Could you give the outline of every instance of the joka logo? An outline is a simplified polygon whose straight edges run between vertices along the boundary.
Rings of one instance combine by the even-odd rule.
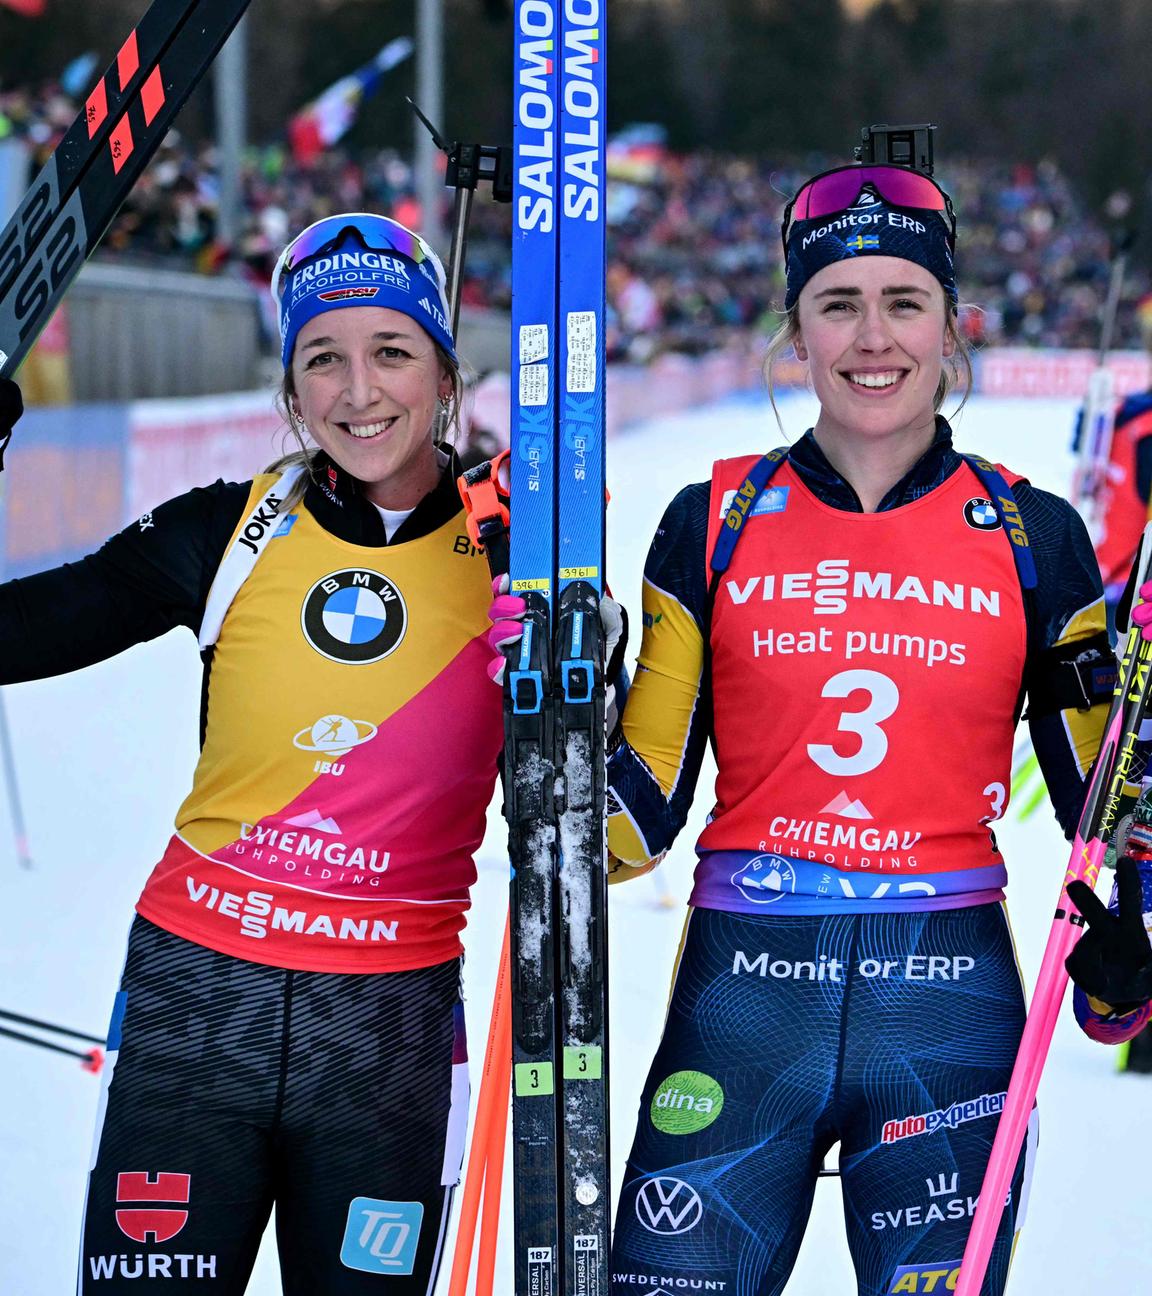
[[[182,1173],[160,1172],[153,1175],[149,1172],[124,1172],[117,1175],[117,1202],[188,1203],[190,1199],[190,1175]],[[116,1222],[125,1235],[141,1243],[148,1242],[162,1243],[177,1235],[186,1224],[190,1212],[186,1210],[150,1206],[144,1207],[136,1206],[115,1211]]]
[[[274,495],[270,494],[265,497],[246,523],[238,539],[238,543],[242,544],[254,554],[259,554],[259,544],[266,532],[278,519],[278,511],[282,501]]]
[[[985,498],[976,497],[968,500],[964,505],[963,514],[965,522],[974,529],[983,530],[993,530],[999,527],[1000,523],[994,506],[991,501]]]
[[[397,1202],[358,1197],[350,1203],[347,1224],[340,1254],[341,1264],[350,1269],[376,1274],[413,1275],[424,1210],[421,1202]]]
[[[902,1266],[896,1268],[887,1291],[887,1296],[909,1293],[921,1294],[934,1293],[939,1296],[957,1289],[961,1261],[954,1261]]]
[[[406,605],[397,588],[386,578],[378,573],[361,569],[347,569],[325,576],[309,590],[302,608],[302,628],[306,639],[315,650],[328,659],[347,664],[366,664],[378,661],[392,653],[403,639],[407,624]]]
[[[673,1073],[658,1087],[650,1107],[650,1117],[653,1125],[663,1132],[674,1135],[684,1135],[700,1131],[713,1123],[723,1108],[724,1094],[720,1085],[712,1077],[697,1071],[687,1070]]]
[[[665,1176],[658,1176],[643,1183],[636,1196],[635,1213],[642,1226],[650,1232],[663,1235],[677,1235],[685,1233],[696,1227],[703,1215],[703,1206],[697,1191],[681,1179]]]

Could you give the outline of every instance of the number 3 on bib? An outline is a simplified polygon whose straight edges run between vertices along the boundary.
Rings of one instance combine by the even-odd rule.
[[[899,690],[892,680],[879,672],[868,670],[848,670],[832,676],[824,685],[821,696],[825,698],[846,698],[858,691],[867,692],[869,701],[862,711],[845,710],[841,714],[837,730],[857,735],[861,746],[855,754],[845,757],[838,754],[830,744],[807,744],[807,751],[812,760],[828,774],[839,777],[865,774],[877,768],[884,761],[888,748],[888,738],[879,725],[896,711],[900,700]]]

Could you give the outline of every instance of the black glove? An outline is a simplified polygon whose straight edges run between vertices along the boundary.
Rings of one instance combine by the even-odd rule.
[[[24,407],[20,390],[16,383],[6,378],[0,378],[0,470],[3,465],[3,454],[15,425],[22,415]]]
[[[1117,910],[1109,910],[1083,880],[1068,884],[1068,895],[1089,926],[1066,960],[1065,965],[1073,982],[1090,997],[1108,1004],[1120,1016],[1141,1006],[1152,997],[1152,949],[1143,919],[1143,890],[1139,865],[1129,856],[1119,859],[1117,867]]]

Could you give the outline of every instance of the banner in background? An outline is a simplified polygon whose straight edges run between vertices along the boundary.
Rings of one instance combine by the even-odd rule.
[[[29,408],[20,423],[0,481],[0,579],[18,576],[78,558],[165,500],[218,479],[245,481],[297,446],[268,391],[206,397],[146,401],[116,405],[67,405],[54,408]],[[608,376],[608,431],[614,436],[645,419],[735,397],[765,395],[762,340],[747,338],[725,350],[696,357],[667,353],[645,366],[611,365]],[[1022,349],[989,349],[977,356],[976,391],[992,396],[1081,400],[1096,359],[1092,351],[1047,351]],[[491,456],[508,445],[508,375],[495,370],[466,396],[461,443]],[[1152,386],[1152,364],[1144,352],[1116,352],[1110,357],[1120,396]],[[776,386],[802,386],[807,367],[783,357],[773,370]],[[775,436],[767,415],[766,433]]]
[[[128,418],[128,407],[121,405],[88,405],[26,410],[19,424],[18,440],[5,458],[5,469],[0,478],[4,493],[0,517],[2,573],[4,579],[30,574],[89,553],[125,524],[125,496]]]
[[[1082,400],[1087,390],[1089,377],[1097,365],[1097,353],[1089,349],[1069,350],[997,347],[977,353],[977,389],[982,395],[1018,397],[1067,397]],[[1117,398],[1152,387],[1152,357],[1144,351],[1114,351],[1108,355],[1108,366],[1114,377]]]
[[[246,481],[287,452],[298,447],[275,408],[272,392],[258,392],[187,399],[139,401],[128,407],[127,428],[126,522],[142,515],[169,498],[220,478],[229,481]]]

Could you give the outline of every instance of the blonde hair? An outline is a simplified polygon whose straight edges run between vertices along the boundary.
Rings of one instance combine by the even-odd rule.
[[[278,411],[284,419],[288,433],[295,439],[298,448],[286,453],[265,468],[265,474],[280,474],[295,466],[302,466],[305,470],[293,485],[279,509],[279,513],[288,513],[301,502],[310,480],[315,480],[315,464],[322,450],[305,442],[300,431],[300,425],[292,413],[292,402],[297,397],[290,367],[285,370],[275,402]],[[464,390],[464,381],[461,364],[434,339],[430,339],[441,367],[449,375],[452,392],[434,423],[433,442],[436,446],[452,445],[453,441],[449,434],[459,429]]]
[[[947,360],[933,399],[933,411],[938,413],[950,393],[959,387],[963,394],[953,414],[959,414],[973,392],[974,378],[971,347],[958,330],[958,309],[950,304],[946,314],[945,333],[953,346],[953,353]],[[800,336],[799,307],[798,301],[786,314],[783,322],[770,337],[762,366],[762,372],[777,423],[783,434],[784,430],[776,400],[773,373],[775,364]]]

